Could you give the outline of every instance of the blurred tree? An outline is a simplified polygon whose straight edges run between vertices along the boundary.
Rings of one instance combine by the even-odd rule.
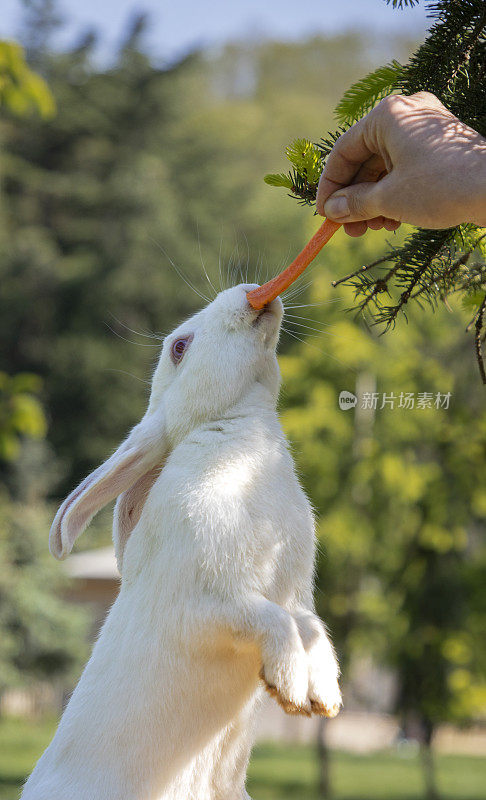
[[[52,95],[45,81],[27,65],[22,47],[17,43],[5,41],[0,41],[0,108],[6,108],[13,114],[24,116],[32,112],[38,113],[43,117],[51,117],[55,111],[55,103]]]
[[[23,23],[22,38],[26,51],[29,63],[42,71],[48,70],[48,60],[45,55],[51,50],[53,34],[63,25],[63,17],[59,10],[58,0],[20,0],[23,7]]]
[[[9,461],[15,459],[19,454],[21,446],[22,436],[28,436],[36,438],[44,438],[46,431],[46,421],[44,411],[36,396],[40,390],[40,381],[38,376],[20,373],[13,377],[0,372],[0,460]]]
[[[457,316],[444,320],[445,310],[434,318],[414,316],[412,325],[388,339],[372,337],[364,327],[333,310],[329,276],[338,274],[345,262],[370,256],[370,242],[332,242],[326,254],[326,270],[315,273],[310,296],[312,319],[305,322],[290,314],[288,323],[296,336],[306,332],[306,325],[323,332],[282,359],[284,378],[283,423],[296,449],[297,459],[319,517],[319,536],[324,552],[319,564],[319,609],[334,632],[345,670],[351,657],[369,652],[378,662],[391,664],[400,681],[395,705],[406,726],[413,724],[420,731],[428,798],[436,796],[430,747],[437,725],[447,720],[463,722],[472,716],[486,717],[486,687],[481,673],[485,650],[475,639],[479,619],[486,623],[484,601],[479,598],[475,580],[486,554],[478,535],[486,513],[486,495],[481,481],[473,479],[481,474],[486,450],[486,416],[480,388],[468,383],[461,309],[456,307]],[[355,410],[341,411],[337,401],[341,390],[351,390],[358,398]],[[406,408],[408,392],[414,399],[414,408]]]
[[[39,393],[41,382],[36,375],[24,373],[11,377],[0,371],[0,460],[7,461],[13,460],[18,454],[20,447],[20,437],[24,434],[35,437],[44,437],[46,430],[46,423],[43,410],[35,395]],[[55,111],[55,102],[47,85],[40,76],[33,72],[26,63],[22,46],[12,42],[0,41],[0,109],[6,110],[13,116],[24,117],[34,112],[45,118],[51,117]]]
[[[48,514],[42,501],[44,493],[35,490],[43,485],[28,472],[26,481],[15,487],[15,479],[28,439],[42,440],[46,433],[46,418],[39,397],[42,381],[36,374],[20,372],[12,376],[0,371],[0,561],[2,568],[0,575],[0,697],[7,688],[17,687],[41,680],[61,678],[69,682],[85,651],[86,616],[83,612],[66,604],[61,595],[64,581],[58,567],[49,556],[46,546],[46,532],[48,528]],[[0,108],[11,120],[36,114],[45,119],[51,118],[55,110],[54,100],[45,81],[27,66],[22,48],[13,42],[0,42]],[[46,466],[46,458],[42,456],[42,467]],[[17,502],[12,501],[11,492],[16,496]],[[18,364],[10,364],[16,370]]]
[[[2,567],[0,574],[0,696],[8,688],[24,686],[44,680],[63,680],[64,685],[70,686],[86,651],[87,618],[83,610],[68,603],[61,596],[66,582],[59,568],[50,555],[46,546],[46,531],[49,526],[49,514],[42,503],[25,505],[12,502],[4,491],[0,495],[0,560]]]
[[[58,112],[52,120],[30,119],[28,124],[5,113],[0,123],[0,133],[4,146],[0,248],[2,367],[6,372],[27,371],[42,375],[49,426],[48,438],[58,457],[63,478],[55,492],[61,496],[107,455],[141,414],[146,400],[146,380],[160,344],[150,333],[171,328],[213,292],[204,275],[203,260],[216,290],[223,283],[245,277],[249,264],[249,278],[274,267],[265,263],[265,249],[279,261],[286,259],[289,237],[303,241],[298,211],[271,197],[251,176],[270,159],[276,134],[283,141],[294,134],[299,120],[288,114],[284,93],[298,97],[301,110],[316,133],[331,110],[322,105],[318,80],[301,92],[302,81],[319,58],[329,71],[338,58],[345,76],[334,81],[335,101],[351,74],[351,60],[343,48],[352,44],[360,70],[371,63],[370,45],[356,37],[312,42],[312,46],[267,44],[229,49],[213,59],[197,53],[168,68],[156,68],[140,50],[144,18],[133,17],[112,67],[101,69],[92,63],[93,36],[87,37],[70,52],[53,55],[45,51],[41,63],[57,101]],[[244,88],[233,81],[235,61],[247,63],[247,80]],[[197,290],[193,292],[170,265],[170,260],[189,277]],[[274,65],[291,65],[285,75]],[[25,33],[29,42],[31,19]]]
[[[109,326],[116,326],[124,337],[128,334],[122,325],[142,328],[185,312],[190,304],[177,291],[179,281],[162,268],[160,254],[148,237],[161,235],[167,247],[177,239],[177,222],[170,207],[170,191],[164,191],[164,165],[148,153],[145,146],[150,137],[162,135],[167,112],[165,74],[152,68],[145,57],[130,50],[129,44],[122,49],[116,73],[91,74],[88,64],[89,49],[53,59],[50,79],[59,99],[59,113],[52,122],[36,121],[27,126],[9,117],[3,121],[3,135],[6,151],[3,182],[7,214],[5,235],[0,243],[5,314],[1,323],[6,369],[25,369],[50,377],[46,384],[46,402],[53,423],[50,434],[56,450],[68,467],[63,491],[104,456],[142,408],[143,397],[136,380],[127,381],[125,374],[140,359],[134,348],[116,349]]]
[[[50,419],[49,442],[56,454],[62,481],[51,492],[64,493],[105,456],[142,412],[146,397],[146,379],[161,343],[150,332],[168,328],[214,293],[204,274],[203,260],[215,289],[228,282],[272,272],[306,239],[299,210],[253,179],[269,163],[276,144],[296,137],[304,118],[312,137],[331,123],[331,108],[356,73],[370,69],[374,50],[357,36],[299,44],[270,43],[229,48],[213,58],[199,52],[168,68],[155,67],[140,49],[143,19],[134,18],[112,66],[103,69],[93,64],[93,36],[86,36],[70,53],[43,54],[42,64],[57,100],[56,118],[19,120],[6,109],[0,121],[4,149],[0,225],[0,251],[2,366],[6,373],[33,372],[43,377],[43,398]],[[484,413],[475,388],[470,389],[459,322],[441,326],[441,320],[421,321],[385,344],[325,305],[314,322],[302,320],[301,303],[290,295],[283,349],[285,426],[299,449],[302,470],[320,517],[320,534],[328,555],[319,562],[319,608],[334,628],[345,668],[362,652],[399,669],[401,691],[396,705],[404,716],[416,715],[424,725],[446,718],[467,719],[476,713],[482,690],[478,676],[484,657],[479,634],[485,618],[478,530],[486,505],[479,483],[469,478],[479,470],[484,448]],[[338,391],[355,387],[357,379],[361,391],[426,391],[454,392],[451,410],[364,409],[345,413],[335,408]],[[313,273],[312,303],[336,299],[328,293],[329,279],[374,256],[372,244],[335,242],[326,253],[326,267]],[[6,556],[15,567],[22,509],[6,504]],[[294,340],[333,320],[332,336],[289,351]],[[196,291],[186,285],[160,248],[181,268]],[[430,662],[439,677],[432,693],[427,669]],[[24,668],[35,674],[38,657],[28,657]],[[14,596],[10,620],[21,614]],[[14,656],[3,659],[15,671],[19,662]],[[475,431],[464,441],[462,424]],[[323,88],[320,74],[334,75]],[[39,513],[44,534],[49,522]],[[25,615],[16,626],[26,632]]]

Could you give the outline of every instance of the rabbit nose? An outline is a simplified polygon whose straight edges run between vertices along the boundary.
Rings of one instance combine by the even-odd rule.
[[[245,296],[248,292],[253,290],[254,289],[259,288],[259,284],[253,283],[255,284],[240,284],[238,288],[239,288],[244,292]]]
[[[260,288],[258,284],[240,284],[237,289],[241,289],[243,297],[242,298],[244,302],[246,312],[247,311],[252,312],[253,316],[255,313],[255,309],[252,307],[247,298],[248,293],[256,288]],[[259,316],[258,314],[255,316]]]

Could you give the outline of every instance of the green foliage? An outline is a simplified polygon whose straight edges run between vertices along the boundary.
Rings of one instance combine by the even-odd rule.
[[[148,379],[160,346],[159,335],[204,302],[172,269],[159,244],[203,296],[214,292],[204,275],[201,258],[215,287],[246,278],[271,276],[316,226],[310,218],[308,231],[295,205],[255,182],[254,175],[268,164],[276,142],[294,141],[303,118],[313,136],[332,123],[332,107],[355,75],[370,72],[369,47],[359,37],[229,48],[215,60],[199,53],[166,70],[158,69],[135,47],[124,46],[108,72],[93,65],[89,45],[72,52],[45,56],[44,63],[60,111],[49,121],[2,118],[0,125],[3,150],[0,249],[2,368],[9,375],[29,371],[41,375],[49,425],[46,445],[55,453],[58,484],[50,479],[50,493],[62,495],[111,451],[145,408]],[[481,560],[474,534],[484,516],[485,498],[473,475],[480,474],[484,429],[481,399],[468,382],[468,353],[464,346],[461,311],[451,325],[412,317],[414,325],[379,344],[357,324],[328,305],[315,322],[336,325],[317,344],[291,351],[292,337],[310,332],[295,317],[282,336],[285,426],[297,446],[304,481],[321,516],[320,537],[328,555],[319,562],[319,607],[335,632],[345,667],[364,653],[424,677],[429,661],[439,676],[431,698],[422,684],[416,697],[404,692],[401,707],[424,712],[444,698],[443,716],[460,720],[477,716],[482,689],[478,675],[484,662]],[[22,637],[36,643],[20,674],[15,645],[7,634],[2,668],[11,683],[39,674],[47,661],[70,669],[44,631],[59,629],[74,656],[66,616],[58,623],[43,594],[38,601],[28,591],[57,585],[54,574],[28,563],[22,594],[10,593],[11,620],[20,617]],[[338,391],[355,386],[355,371],[376,374],[383,390],[453,388],[458,401],[452,416],[396,417],[379,414],[371,432],[335,407]],[[332,242],[326,252],[327,272],[315,270],[311,302],[331,301],[330,279],[375,256],[374,244],[385,240],[378,234],[366,243]],[[51,516],[41,509],[34,522],[18,504],[5,505],[7,565],[19,557],[8,555],[22,542],[49,562],[45,539]],[[314,193],[318,162],[327,156],[338,132],[290,154],[305,167],[300,190]],[[459,597],[458,612],[434,640],[440,621],[419,579],[429,568],[434,596],[443,597],[446,609]],[[241,63],[254,77],[254,85],[241,89]],[[97,539],[91,531],[83,540],[87,548],[107,534],[107,523]],[[233,230],[237,242],[248,238],[242,253],[230,241]],[[322,75],[333,70],[336,79],[323,86]],[[29,470],[27,483],[32,484],[39,470]],[[50,612],[39,624],[35,611]],[[19,470],[25,444],[14,467]],[[20,604],[25,591],[27,608]]]
[[[335,114],[340,123],[351,124],[367,113],[382,99],[395,91],[400,77],[403,73],[403,66],[394,60],[389,64],[378,68],[363,79],[352,85],[345,93],[336,107]]]
[[[38,376],[26,373],[21,373],[12,377],[0,371],[0,460],[10,461],[16,458],[19,454],[22,438],[26,436],[36,438],[41,438],[45,436],[47,426],[44,411],[37,397],[41,387],[41,382]]]
[[[35,112],[44,118],[49,118],[54,115],[56,108],[54,99],[45,81],[36,73],[30,69],[26,62],[23,49],[18,43],[4,41],[0,41],[0,108],[6,109],[14,115],[24,116]]]
[[[280,187],[285,188],[292,189],[293,185],[293,182],[291,178],[288,174],[281,173],[277,174],[267,174],[264,178],[265,183],[271,186]]]
[[[215,289],[246,274],[263,276],[287,257],[288,241],[303,244],[305,237],[298,211],[283,198],[272,198],[252,177],[271,158],[276,132],[282,141],[293,140],[299,118],[305,118],[317,134],[323,118],[330,124],[332,106],[356,68],[370,70],[369,45],[354,36],[293,45],[263,44],[257,48],[231,48],[216,59],[196,54],[166,70],[155,67],[146,56],[126,41],[109,71],[95,66],[89,43],[76,51],[44,56],[42,62],[59,110],[51,120],[3,118],[0,122],[2,145],[2,200],[4,212],[0,217],[0,335],[3,347],[0,368],[9,374],[31,372],[40,375],[49,423],[48,444],[56,455],[59,484],[50,486],[50,492],[62,496],[107,456],[144,411],[149,376],[160,345],[159,338],[203,302],[198,294],[212,296],[201,262],[205,264]],[[239,93],[239,63],[251,64],[259,80],[247,95]],[[334,95],[328,96],[314,67],[317,61],[327,73],[335,66],[339,73],[333,84]],[[169,260],[188,277],[196,291],[186,285]],[[297,117],[287,113],[290,96]]]
[[[467,0],[459,3],[452,0],[437,0],[428,4],[433,23],[426,39],[406,65],[402,66],[396,61],[373,72],[346,91],[336,109],[337,118],[347,125],[366,114],[381,99],[395,90],[408,95],[424,89],[433,93],[462,121],[486,137],[486,82],[484,78],[484,65],[486,61],[486,7],[483,0]],[[406,316],[410,301],[435,307],[439,301],[457,292],[462,298],[476,297],[475,315],[475,349],[482,380],[486,384],[486,374],[482,358],[482,339],[486,330],[486,261],[480,239],[482,232],[471,225],[462,225],[446,231],[417,230],[410,235],[403,246],[389,248],[383,257],[350,274],[346,280],[355,290],[355,309],[368,312],[371,323],[383,325],[385,330],[395,325],[399,314]],[[298,191],[306,176],[297,167],[292,194],[301,201],[313,205],[316,194],[311,185],[305,185],[305,192]],[[415,3],[392,2],[397,9]],[[328,136],[331,142],[338,137],[335,133]]]
[[[168,327],[194,307],[193,295],[181,296],[180,281],[157,246],[160,241],[174,260],[193,270],[199,259],[195,230],[191,232],[191,246],[185,247],[187,215],[176,213],[182,202],[176,195],[172,172],[180,168],[179,162],[154,155],[167,152],[170,130],[186,107],[172,113],[173,89],[169,92],[165,73],[153,68],[141,54],[122,52],[117,72],[89,74],[89,53],[52,58],[50,82],[59,102],[59,112],[50,122],[11,120],[3,125],[4,199],[9,213],[1,241],[2,317],[0,323],[6,371],[31,371],[43,376],[46,402],[51,418],[50,439],[64,467],[63,492],[102,460],[142,410],[145,399],[144,384],[136,379],[144,377],[160,345],[157,339],[142,334]],[[65,82],[68,69],[85,76],[80,84]],[[171,71],[174,84],[187,66]]]
[[[320,154],[315,146],[308,139],[295,139],[286,149],[286,154],[288,159],[296,170],[306,178],[307,183],[311,186],[317,184],[322,170]]]
[[[0,560],[2,567],[0,578],[0,691],[42,680],[60,678],[70,681],[85,653],[86,620],[82,611],[68,607],[60,595],[65,584],[56,565],[51,560],[46,545],[46,532],[49,526],[49,517],[43,504],[31,502],[27,505],[13,502],[4,486],[0,484]],[[0,461],[11,463],[19,459],[26,439],[43,439],[48,428],[43,407],[38,397],[42,387],[41,378],[31,372],[18,371],[17,360],[11,363],[17,373],[12,376],[4,371],[0,371]],[[4,116],[12,122],[15,117],[27,117],[35,113],[44,120],[52,119],[56,106],[52,95],[45,81],[27,66],[22,48],[13,42],[0,42],[0,107],[9,113]],[[23,488],[22,494],[26,497],[32,496],[32,488]],[[18,329],[12,332],[12,339],[19,341]],[[9,294],[8,280],[3,286]]]
[[[263,179],[268,185],[290,189],[294,195],[299,196],[304,202],[310,197],[315,197],[317,184],[322,170],[322,157],[318,147],[306,139],[295,139],[286,149],[286,155],[293,168],[289,173],[269,174]]]
[[[462,225],[458,229],[454,229],[454,244],[457,248],[466,252],[471,251],[476,251],[476,255],[486,259],[486,228],[482,228],[472,225]]]
[[[467,376],[467,340],[463,333],[467,318],[456,301],[453,316],[441,307],[435,316],[426,316],[410,310],[411,325],[400,328],[393,337],[375,337],[355,319],[345,318],[329,304],[333,294],[328,282],[335,269],[354,259],[365,260],[370,254],[371,241],[334,240],[326,248],[326,267],[315,273],[309,297],[309,319],[302,322],[290,313],[286,324],[298,336],[310,328],[318,334],[281,360],[285,389],[282,413],[283,424],[294,446],[301,474],[320,518],[319,536],[323,551],[319,566],[318,608],[333,632],[343,664],[365,653],[393,666],[399,677],[397,708],[405,721],[413,716],[422,722],[424,733],[444,720],[464,721],[472,716],[486,717],[486,686],[483,675],[486,649],[477,639],[478,626],[486,624],[486,609],[478,591],[477,578],[486,558],[484,545],[477,536],[486,515],[486,496],[477,481],[469,476],[481,474],[486,436],[486,419],[481,385],[471,386]],[[443,393],[452,392],[449,409],[416,407],[420,392]],[[345,389],[359,396],[356,410],[341,411],[337,403],[339,393]],[[398,407],[401,392],[415,392],[415,408],[410,410]],[[377,409],[362,408],[364,393],[380,393]],[[384,393],[395,398],[394,407],[381,406]],[[343,290],[345,303],[350,291]]]
[[[2,565],[0,576],[0,691],[40,680],[59,678],[71,681],[85,655],[86,617],[83,611],[66,603],[61,594],[65,581],[59,568],[50,555],[46,546],[46,535],[50,522],[50,515],[43,505],[20,505],[9,500],[5,491],[0,497],[0,561]]]

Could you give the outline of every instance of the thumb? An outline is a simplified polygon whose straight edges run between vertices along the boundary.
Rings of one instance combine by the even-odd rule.
[[[377,183],[371,182],[365,182],[351,185],[338,190],[329,197],[324,206],[324,214],[332,220],[343,223],[366,220],[381,216],[389,216],[384,208],[382,180]]]

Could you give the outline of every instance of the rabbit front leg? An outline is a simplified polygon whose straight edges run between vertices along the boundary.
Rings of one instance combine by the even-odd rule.
[[[325,717],[333,717],[337,715],[342,704],[342,699],[338,681],[339,675],[339,667],[333,647],[322,621],[310,610],[300,606],[293,613],[308,660],[308,693],[312,712]]]
[[[311,706],[308,694],[308,671],[307,656],[299,632],[296,620],[282,607],[260,595],[253,595],[239,603],[219,610],[221,624],[230,627],[233,635],[241,642],[254,642],[259,647],[262,664],[260,674],[267,690],[277,701],[287,713],[311,716]]]

